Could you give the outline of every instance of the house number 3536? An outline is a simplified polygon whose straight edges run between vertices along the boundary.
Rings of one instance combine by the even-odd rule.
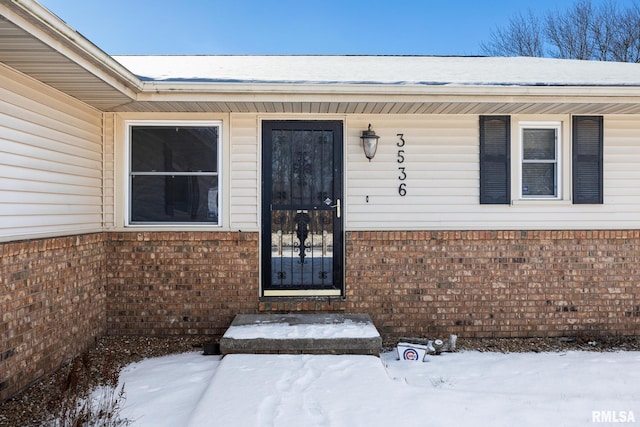
[[[397,159],[399,174],[398,178],[400,182],[398,188],[398,192],[400,196],[406,196],[407,192],[405,180],[407,179],[406,167],[404,166],[405,158],[405,151],[403,148],[405,145],[405,141],[402,132],[396,135],[399,137],[400,141],[397,142],[397,147],[399,147],[397,154]]]

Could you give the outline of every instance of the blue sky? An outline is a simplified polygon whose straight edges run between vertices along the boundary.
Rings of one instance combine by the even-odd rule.
[[[392,1],[366,0],[84,0],[40,0],[42,4],[103,50],[112,55],[123,54],[390,54],[413,55],[481,55],[480,42],[487,41],[492,30],[506,26],[511,16],[529,9],[548,11],[563,9],[574,4],[576,0],[499,1],[485,0],[398,0]],[[630,5],[634,0],[618,0],[618,5]],[[592,0],[594,6],[606,0]]]

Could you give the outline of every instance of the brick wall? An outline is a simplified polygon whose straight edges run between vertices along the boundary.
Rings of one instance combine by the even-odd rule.
[[[113,233],[109,237],[107,327],[110,334],[202,334],[220,337],[236,313],[272,312],[341,311],[369,313],[388,343],[402,336],[444,336],[453,333],[469,337],[511,337],[556,336],[585,333],[640,334],[640,270],[635,267],[640,258],[640,231],[469,231],[444,232],[347,232],[346,299],[259,299],[258,233]]]
[[[452,333],[467,337],[529,337],[589,334],[611,334],[640,335],[640,231],[472,231],[464,232],[348,232],[346,269],[347,307],[348,311],[369,313],[388,343],[402,336],[445,337]]]
[[[0,401],[81,352],[100,335],[200,335],[220,338],[236,313],[299,311],[338,311],[369,313],[388,344],[402,336],[445,337],[452,332],[465,337],[519,337],[606,334],[640,335],[640,231],[445,231],[441,232],[348,232],[346,238],[346,299],[259,299],[259,233],[225,232],[186,232],[104,233],[0,244]]]
[[[7,243],[0,245],[0,402],[61,365],[84,350],[106,331],[105,302],[105,258],[103,233],[86,235]]]
[[[108,291],[107,314],[109,335],[194,335],[199,334],[221,336],[237,313],[252,313],[257,310],[259,293],[259,274],[258,233],[228,232],[147,232],[143,233],[110,233],[108,245]]]

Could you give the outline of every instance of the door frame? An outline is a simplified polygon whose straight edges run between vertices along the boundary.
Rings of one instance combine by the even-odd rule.
[[[345,254],[346,250],[345,233],[345,205],[344,201],[345,187],[345,121],[341,119],[278,119],[266,118],[259,121],[260,153],[260,220],[260,297],[336,297],[345,298]],[[267,261],[265,257],[271,258],[271,236],[266,234],[267,228],[264,221],[271,221],[271,206],[272,198],[266,195],[271,192],[266,187],[271,182],[271,178],[265,179],[267,173],[272,174],[272,167],[266,167],[266,160],[272,159],[265,148],[272,143],[265,140],[265,125],[271,123],[281,123],[306,125],[312,128],[323,124],[336,127],[337,134],[334,140],[334,187],[339,193],[341,201],[341,214],[338,219],[334,214],[334,221],[339,221],[340,237],[340,244],[338,248],[333,247],[335,252],[334,259],[340,262],[333,264],[334,289],[285,289],[281,290],[265,289],[271,274],[270,269],[265,268]],[[336,274],[335,268],[340,271]]]

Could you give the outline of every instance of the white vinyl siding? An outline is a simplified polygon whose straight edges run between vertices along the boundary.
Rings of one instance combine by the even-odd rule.
[[[100,231],[102,227],[102,116],[98,111],[6,67],[0,65],[0,240],[6,240],[44,235],[62,235],[72,233]]]
[[[444,230],[487,229],[491,230],[534,229],[615,229],[640,227],[640,138],[640,116],[605,116],[604,205],[574,205],[568,200],[501,205],[479,205],[479,132],[477,115],[362,115],[345,117],[345,198],[343,205],[347,230]],[[261,187],[259,177],[260,153],[259,116],[252,114],[232,114],[231,118],[230,229],[253,231],[258,229]],[[360,136],[370,123],[380,137],[378,150],[373,160],[369,163],[362,150]],[[397,161],[399,133],[403,133],[406,144],[404,148],[406,180],[400,181]],[[302,115],[301,119],[336,119],[336,117]],[[398,192],[400,182],[406,183],[407,196],[401,197]],[[569,116],[556,116],[557,120],[567,120]],[[563,176],[569,184],[568,169]],[[281,118],[269,115],[269,120]],[[283,120],[293,118],[288,114]],[[531,120],[540,118],[532,115]]]
[[[347,230],[451,230],[584,229],[619,229],[640,227],[640,116],[604,116],[604,205],[573,205],[570,200],[552,201],[537,200],[507,205],[479,205],[479,140],[478,115],[414,115],[409,116],[370,116],[348,118],[345,217]],[[397,133],[404,133],[407,194],[404,198],[398,194]],[[364,155],[359,138],[370,122],[380,139],[376,157],[369,163]],[[564,171],[565,180],[569,182],[568,171]],[[566,115],[555,119],[566,120]],[[526,116],[519,116],[520,120],[526,120]]]
[[[615,206],[615,211],[609,220],[633,221],[637,227],[640,220],[640,116],[605,116],[604,125],[604,204]]]
[[[111,113],[105,113],[103,121],[104,146],[103,165],[103,220],[103,224],[106,229],[111,229],[115,227],[115,220],[116,216],[115,211],[115,114]]]
[[[510,205],[480,205],[479,200],[479,115],[464,115],[356,115],[343,117],[345,133],[345,195],[343,209],[346,230],[493,230],[544,229],[619,229],[640,227],[640,148],[640,115],[604,116],[604,205],[575,205],[569,200],[526,200]],[[260,119],[337,120],[339,116],[311,115],[261,115],[246,113],[235,113],[221,119],[226,132],[224,153],[227,159],[223,168],[223,205],[227,214],[223,229],[258,231],[261,194],[260,169]],[[378,151],[370,163],[363,153],[360,136],[370,123],[380,137]],[[404,148],[406,180],[400,181],[397,161],[399,133],[403,133],[406,144]],[[546,120],[569,122],[569,115],[543,117],[519,115],[519,121]],[[570,158],[570,125],[563,126],[563,159]],[[570,165],[564,164],[562,197],[570,194]],[[398,187],[401,182],[406,183],[406,197],[399,196]],[[201,114],[187,115],[179,117],[203,119]],[[145,119],[152,118],[153,114],[145,114]]]
[[[479,144],[478,117],[441,115],[429,116],[412,115],[408,116],[393,116],[365,117],[361,120],[348,120],[347,132],[346,213],[347,229],[428,229],[448,227],[451,215],[466,212],[467,208],[478,204]],[[369,163],[363,152],[359,137],[362,130],[367,129],[369,121],[380,137],[376,157]],[[406,196],[401,197],[398,190],[401,183],[406,183]],[[407,177],[405,181],[398,180],[401,173],[398,167],[404,167]],[[398,150],[404,150],[404,163],[398,163]],[[398,147],[399,138],[398,133],[402,133],[405,141],[404,147]]]
[[[258,231],[259,205],[261,188],[259,174],[260,151],[258,146],[260,125],[257,116],[253,114],[231,114],[231,123],[230,174],[230,226],[232,230]]]

